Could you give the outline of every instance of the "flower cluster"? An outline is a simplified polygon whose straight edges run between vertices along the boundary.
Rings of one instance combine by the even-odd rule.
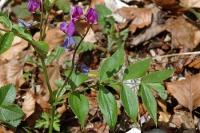
[[[76,21],[82,18],[86,20],[89,24],[96,24],[98,20],[98,16],[96,10],[92,8],[89,8],[86,14],[84,16],[83,9],[79,6],[74,6],[71,10],[71,21],[69,22],[70,23],[62,22],[60,26],[60,30],[62,30],[67,36],[67,37],[64,42],[64,47],[66,48],[74,44],[75,44],[75,42],[73,38],[73,36],[75,32],[75,21]]]
[[[43,0],[29,0],[28,3],[28,10],[31,12],[35,12],[36,10],[40,8],[41,4],[41,1]]]

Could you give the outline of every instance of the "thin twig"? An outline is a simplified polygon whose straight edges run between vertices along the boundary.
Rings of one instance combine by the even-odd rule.
[[[166,58],[176,56],[182,56],[195,55],[199,55],[200,53],[200,51],[196,51],[194,52],[188,52],[182,53],[170,54],[159,56],[157,56],[153,57],[154,61],[155,59],[159,59]]]

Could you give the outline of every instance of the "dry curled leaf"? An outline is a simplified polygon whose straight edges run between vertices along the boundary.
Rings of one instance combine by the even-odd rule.
[[[178,0],[153,0],[153,2],[157,4],[159,6],[160,6],[165,9],[170,9],[175,8],[178,4]]]
[[[25,95],[24,98],[24,102],[22,104],[22,110],[25,114],[25,120],[27,118],[34,113],[35,109],[35,106],[36,100],[32,91],[28,91]]]
[[[52,90],[56,90],[57,88],[56,84],[56,80],[57,80],[61,79],[60,70],[60,68],[58,64],[57,66],[56,62],[54,66],[51,66],[47,67],[47,71],[49,79],[50,85],[52,89]],[[43,72],[39,74],[39,78],[40,78],[45,89],[44,92],[47,98],[48,96],[49,98],[49,93],[46,82],[45,77]]]
[[[187,21],[182,17],[177,17],[179,18],[171,18],[167,20],[166,26],[166,30],[170,32],[172,37],[172,45],[179,48],[189,48],[191,50],[195,48],[200,42],[200,30],[196,27]]]
[[[124,18],[125,18],[127,23],[131,21],[130,25],[129,26],[129,30],[134,33],[135,32],[137,28],[143,28],[150,25],[152,21],[152,13],[151,9],[145,8],[141,8],[127,7],[123,7],[119,9],[115,12],[117,13]]]
[[[188,65],[190,68],[200,69],[200,58],[198,58],[194,60]]]
[[[171,82],[166,84],[168,92],[173,96],[176,98],[180,105],[182,105],[187,108],[191,111],[194,109],[195,109],[200,106],[200,88],[199,84],[200,80],[200,74],[195,74],[197,75],[190,76],[185,79],[184,80]]]
[[[36,94],[38,95],[34,94],[35,93],[31,90],[27,91],[24,97],[24,102],[22,104],[22,109],[25,114],[25,119],[26,119],[34,113],[36,109],[36,104],[40,105],[40,107],[41,107],[43,111],[48,111],[50,107],[50,104],[48,103],[48,99],[44,98],[46,97],[41,95],[42,94]]]
[[[5,128],[5,127],[1,125],[0,128],[0,133],[14,133],[14,131],[9,130]]]
[[[52,50],[57,46],[62,44],[64,41],[65,35],[57,26],[56,28],[48,30],[47,29],[45,40],[48,44],[49,45],[49,49]],[[39,32],[35,34],[33,38],[36,40],[39,40],[40,33]]]
[[[0,59],[3,61],[8,60],[14,59],[13,58],[18,56],[20,52],[21,53],[26,47],[27,49],[28,43],[28,42],[18,37],[15,37],[13,43],[12,42],[12,47],[7,50],[7,51],[0,55]]]
[[[198,0],[180,0],[180,5],[181,5],[188,8],[200,8],[200,1]]]
[[[24,82],[23,73],[23,63],[19,62],[20,61],[15,58],[14,58],[8,62],[0,62],[0,71],[1,69],[0,76],[0,86],[7,84],[13,83],[11,84],[13,84],[17,87],[21,86],[25,81]]]

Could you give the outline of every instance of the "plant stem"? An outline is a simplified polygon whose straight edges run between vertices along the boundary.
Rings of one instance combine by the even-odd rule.
[[[50,125],[49,129],[49,133],[53,133],[53,123],[54,121],[55,109],[56,108],[53,104],[52,108],[51,113]]]
[[[44,73],[45,79],[47,86],[50,96],[50,100],[52,97],[52,92],[53,94],[52,90],[49,80],[49,79],[46,66],[45,64],[45,60],[42,58],[40,58],[41,60]]]
[[[61,92],[62,92],[64,88],[67,84],[73,72],[75,65],[75,57],[79,47],[86,36],[88,34],[90,27],[89,27],[84,35],[79,42],[75,49],[74,54],[73,52],[72,63],[71,70],[67,77],[67,78],[64,83],[60,89],[57,94],[57,96],[58,98]]]

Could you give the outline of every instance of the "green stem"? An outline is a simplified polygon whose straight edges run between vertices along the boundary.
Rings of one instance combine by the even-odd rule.
[[[49,133],[53,133],[53,124],[54,120],[55,110],[56,109],[54,105],[53,106],[51,112],[51,117],[50,122]]]
[[[50,93],[50,101],[52,97],[52,92],[53,94],[52,90],[49,80],[47,69],[45,64],[45,60],[42,58],[40,58],[42,63],[42,67],[44,72],[45,79],[49,93]]]
[[[84,35],[79,42],[76,48],[75,49],[74,54],[73,52],[72,63],[71,70],[67,77],[67,78],[62,86],[59,90],[57,94],[57,96],[58,98],[61,92],[62,92],[64,88],[67,84],[68,83],[71,76],[73,72],[75,65],[75,57],[79,47],[80,47],[81,44],[84,39],[88,33],[90,28],[91,27],[89,27]]]

